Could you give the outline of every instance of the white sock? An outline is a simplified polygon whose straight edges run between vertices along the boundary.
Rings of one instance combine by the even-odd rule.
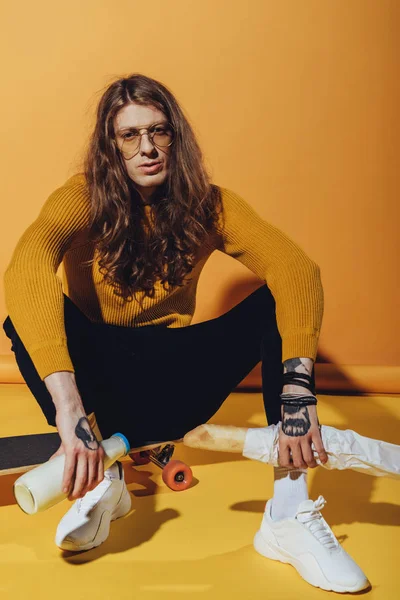
[[[278,466],[274,468],[274,493],[272,501],[271,516],[272,520],[279,520],[295,516],[299,503],[309,498],[308,494],[307,477],[307,468],[303,469],[297,469]]]

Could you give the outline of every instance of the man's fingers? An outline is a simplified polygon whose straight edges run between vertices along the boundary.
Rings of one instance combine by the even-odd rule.
[[[303,441],[301,448],[303,457],[308,467],[313,468],[318,466],[318,465],[315,459],[309,442],[305,441],[304,443]]]
[[[315,449],[319,456],[319,460],[324,464],[328,461],[328,456],[325,450],[320,436],[317,436],[319,437],[313,439],[313,442]]]
[[[75,478],[73,491],[72,489],[69,499],[71,500],[77,498],[81,496],[83,491],[86,487],[87,481],[87,475],[88,469],[87,464],[87,460],[85,456],[78,457],[78,459]]]
[[[293,460],[293,464],[295,468],[306,468],[307,466],[303,458],[301,447],[302,446],[295,444],[291,449]]]
[[[100,483],[104,478],[104,465],[103,460],[99,460],[98,465],[98,469],[97,474],[98,472],[98,477],[97,482]]]
[[[76,466],[76,461],[75,454],[71,453],[67,453],[64,466],[63,481],[62,485],[64,490],[65,489],[68,494],[71,490],[72,485]]]
[[[285,467],[291,467],[292,465],[291,461],[290,460],[290,456],[289,447],[285,445],[281,444],[280,444],[278,461],[280,466]]]

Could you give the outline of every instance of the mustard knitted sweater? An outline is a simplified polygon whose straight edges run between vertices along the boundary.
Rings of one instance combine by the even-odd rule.
[[[289,358],[308,357],[315,361],[324,307],[324,298],[319,266],[307,256],[301,247],[279,229],[265,220],[241,196],[226,188],[221,188],[225,217],[223,233],[210,237],[209,243],[202,248],[194,269],[188,276],[192,280],[189,284],[168,291],[156,283],[154,298],[145,297],[141,307],[137,300],[126,302],[114,294],[111,286],[103,282],[103,276],[99,273],[94,244],[88,240],[89,200],[84,174],[78,173],[70,178],[50,195],[35,220],[25,231],[18,242],[4,276],[5,301],[7,310],[16,330],[33,362],[41,379],[56,371],[75,371],[68,351],[64,320],[63,291],[91,321],[123,326],[140,327],[152,324],[176,328],[190,325],[195,310],[198,279],[207,260],[214,250],[220,250],[241,262],[268,285],[275,300],[277,324],[282,340],[282,362]],[[63,281],[56,274],[62,261],[64,269]],[[90,268],[81,264],[92,257],[96,260]]]

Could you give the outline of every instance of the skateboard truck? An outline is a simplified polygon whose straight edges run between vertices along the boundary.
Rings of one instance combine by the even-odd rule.
[[[191,468],[183,462],[178,460],[171,460],[175,447],[175,443],[166,443],[150,448],[144,446],[142,450],[137,449],[129,452],[129,455],[135,465],[143,465],[151,462],[162,469],[162,478],[167,487],[174,491],[182,491],[188,488],[192,482],[193,476]]]

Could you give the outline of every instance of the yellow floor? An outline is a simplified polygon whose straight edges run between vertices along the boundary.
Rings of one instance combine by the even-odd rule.
[[[191,465],[195,478],[193,488],[182,492],[173,492],[164,486],[160,471],[154,465],[132,468],[130,462],[124,462],[126,481],[133,498],[133,509],[127,516],[112,523],[109,538],[98,548],[80,553],[63,552],[53,542],[58,522],[72,504],[67,500],[42,513],[26,516],[15,503],[12,494],[12,485],[17,476],[1,476],[0,527],[0,599],[37,598],[41,600],[83,599],[87,598],[129,600],[134,598],[167,600],[179,598],[230,599],[308,599],[333,597],[334,593],[322,591],[307,584],[292,567],[260,557],[252,547],[252,538],[260,523],[265,504],[272,491],[272,467],[236,455],[194,450],[180,444],[174,455]],[[400,544],[400,511],[399,482],[347,471],[327,471],[320,467],[310,471],[310,497],[316,499],[320,493],[328,500],[323,514],[344,547],[365,571],[373,587],[365,595],[374,599],[390,600],[399,598],[400,574],[398,555]],[[362,434],[400,444],[399,428],[400,400],[398,396],[338,396],[318,394],[320,422],[344,429],[351,428]],[[1,384],[0,389],[1,405],[0,436],[52,431],[25,385]],[[265,425],[261,392],[234,392],[211,422],[255,427]]]

